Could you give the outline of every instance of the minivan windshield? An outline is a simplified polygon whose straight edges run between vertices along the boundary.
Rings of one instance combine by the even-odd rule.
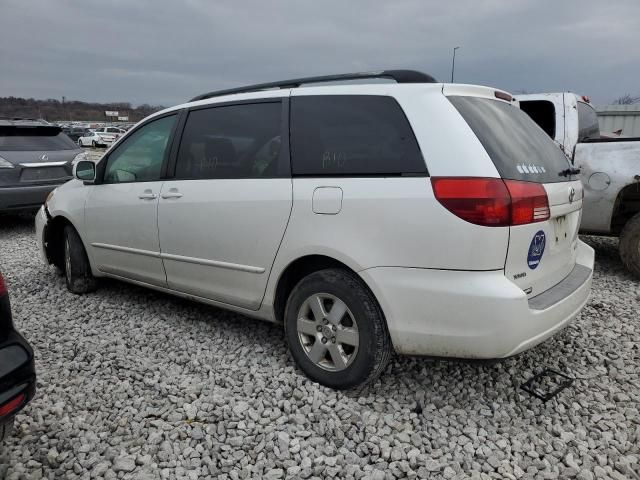
[[[0,150],[11,151],[38,151],[47,150],[51,151],[60,150],[70,150],[79,148],[59,127],[49,126],[23,127],[13,126],[0,126]]]
[[[449,96],[449,100],[462,116],[484,147],[502,178],[540,183],[548,183],[568,181],[573,178],[564,175],[570,166],[568,159],[551,138],[523,111],[505,102],[486,98],[463,96]]]

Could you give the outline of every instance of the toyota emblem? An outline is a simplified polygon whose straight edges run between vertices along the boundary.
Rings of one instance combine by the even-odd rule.
[[[572,203],[575,197],[575,188],[573,187],[571,187],[569,191],[569,203]]]

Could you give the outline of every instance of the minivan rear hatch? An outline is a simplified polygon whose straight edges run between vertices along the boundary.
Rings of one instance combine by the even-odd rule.
[[[451,95],[447,97],[465,120],[485,149],[503,180],[516,186],[530,187],[536,183],[544,188],[537,187],[543,198],[545,193],[549,208],[540,207],[540,215],[534,215],[533,220],[510,226],[509,243],[505,266],[505,275],[530,297],[543,292],[557,284],[570,274],[575,265],[583,196],[582,185],[573,172],[567,158],[560,149],[530,117],[508,101],[499,98],[510,98],[502,93],[498,98],[463,95]]]

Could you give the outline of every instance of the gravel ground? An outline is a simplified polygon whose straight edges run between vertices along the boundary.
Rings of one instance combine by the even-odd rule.
[[[492,364],[474,364],[416,358],[395,358],[378,382],[357,392],[336,392],[308,381],[295,367],[287,351],[281,327],[117,282],[104,280],[96,293],[81,297],[66,292],[64,282],[40,262],[33,234],[32,218],[0,218],[0,266],[9,280],[16,324],[33,345],[37,355],[38,391],[35,400],[17,418],[17,430],[0,453],[0,478],[139,478],[275,478],[517,478],[640,479],[640,355],[639,334],[640,284],[623,271],[613,239],[586,238],[598,252],[592,300],[574,323],[548,342],[516,358]],[[520,390],[518,386],[543,366],[559,368],[577,378],[573,386],[545,404]]]

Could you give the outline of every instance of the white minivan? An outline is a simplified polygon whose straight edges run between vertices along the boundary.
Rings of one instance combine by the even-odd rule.
[[[45,260],[64,272],[69,291],[83,294],[96,288],[96,277],[112,277],[282,324],[295,362],[311,379],[334,388],[347,388],[372,380],[384,369],[392,353],[479,359],[509,357],[534,346],[566,326],[581,310],[589,296],[595,252],[578,238],[583,190],[561,149],[501,90],[476,86],[438,83],[422,72],[398,70],[282,81],[202,95],[187,103],[153,114],[134,127],[96,163],[81,160],[75,167],[75,179],[56,189],[36,217],[37,234]],[[397,83],[380,83],[380,78],[392,79]],[[338,82],[357,79],[358,85]]]

